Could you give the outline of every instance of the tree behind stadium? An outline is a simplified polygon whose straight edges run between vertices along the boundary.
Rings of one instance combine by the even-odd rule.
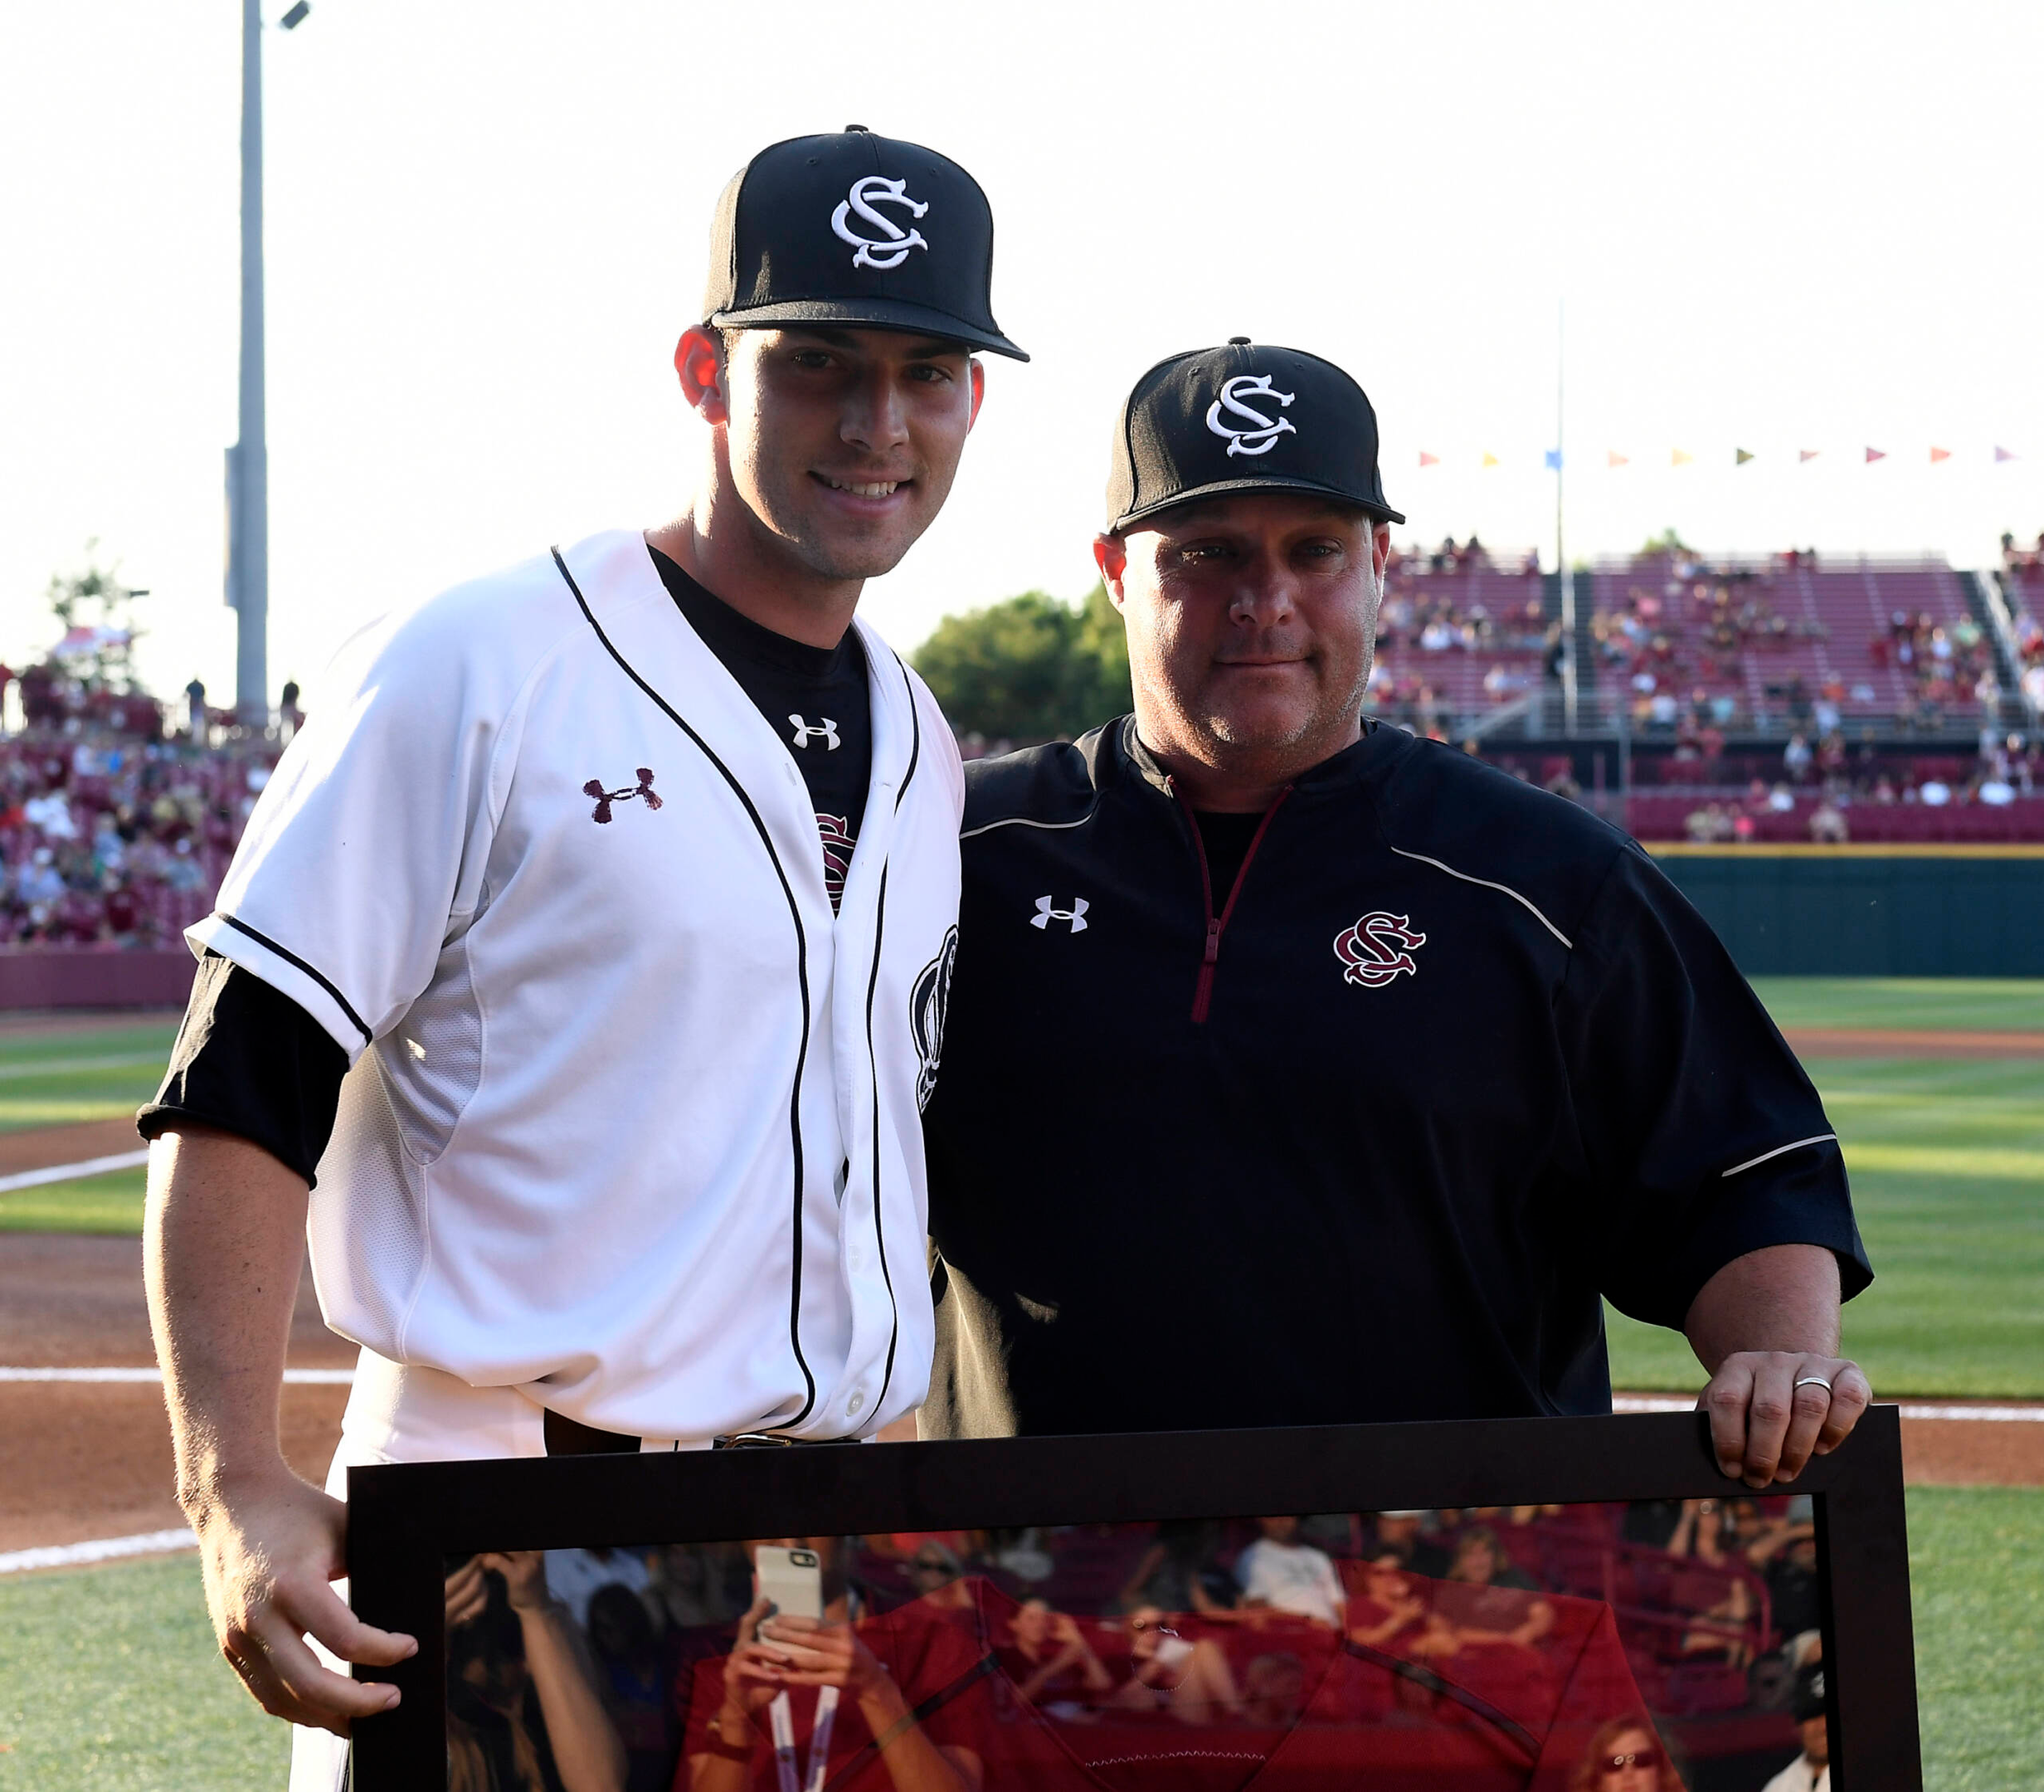
[[[1018,745],[1073,737],[1133,707],[1123,622],[1099,584],[1077,606],[1036,591],[942,621],[912,658],[959,733]]]

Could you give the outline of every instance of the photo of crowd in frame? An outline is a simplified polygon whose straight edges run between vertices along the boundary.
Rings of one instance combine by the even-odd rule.
[[[1452,1792],[1857,1792],[1920,1785],[1897,1452],[1891,1411],[1793,1488],[1756,1495],[1710,1480],[1687,1415],[713,1453],[548,1463],[436,1464],[357,1472],[356,1607],[422,1636],[415,1691],[398,1713],[358,1726],[353,1791],[442,1785],[450,1792],[969,1791],[1006,1787],[1253,1792],[1346,1786]],[[1428,1433],[1433,1452],[1495,1465],[1498,1439],[1574,1432],[1635,1495],[1644,1458],[1682,1467],[1660,1496],[1302,1510],[1275,1500],[1219,1516],[1185,1516],[1190,1467],[1238,1453],[1213,1505],[1261,1478],[1279,1493],[1286,1461],[1318,1444],[1351,1449]],[[747,1536],[610,1541],[636,1512],[716,1481],[742,1481],[760,1522]],[[844,1522],[888,1517],[903,1454],[925,1458],[911,1517],[958,1521],[875,1530]],[[1128,1517],[1129,1472],[1166,1473],[1169,1517]],[[928,1483],[983,1475],[988,1497],[929,1501]],[[1044,1522],[1016,1522],[1015,1477],[1039,1487]],[[515,1548],[445,1547],[494,1533]],[[670,1511],[719,1506],[684,1494]]]

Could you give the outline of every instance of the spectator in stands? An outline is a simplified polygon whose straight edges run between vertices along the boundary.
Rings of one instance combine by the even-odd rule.
[[[1428,1531],[1433,1514],[1423,1510],[1392,1510],[1378,1512],[1374,1520],[1374,1540],[1367,1553],[1378,1561],[1388,1556],[1398,1568],[1433,1580],[1445,1577],[1450,1566],[1449,1556]]]
[[[1423,1651],[1449,1655],[1464,1648],[1507,1644],[1531,1649],[1553,1629],[1556,1613],[1535,1582],[1507,1560],[1494,1530],[1478,1525],[1459,1534],[1447,1581],[1438,1590]]]
[[[663,1653],[651,1617],[640,1597],[623,1585],[612,1581],[596,1589],[589,1599],[586,1626],[606,1709],[626,1755],[625,1792],[669,1792],[682,1734],[670,1692],[674,1668]]]
[[[1024,1601],[1009,1621],[1010,1643],[997,1653],[1024,1702],[1051,1707],[1069,1706],[1075,1714],[1082,1701],[1095,1702],[1114,1687],[1113,1679],[1071,1616],[1054,1612],[1046,1601],[1039,1598]]]
[[[1129,1675],[1103,1702],[1111,1707],[1141,1712],[1164,1711],[1183,1723],[1202,1724],[1243,1713],[1243,1693],[1239,1693],[1224,1650],[1211,1638],[1185,1639],[1165,1613],[1147,1606],[1129,1614]],[[1253,1684],[1253,1663],[1248,1678]]]
[[[1799,732],[1791,734],[1783,754],[1784,767],[1790,779],[1797,782],[1803,782],[1808,777],[1813,759],[1813,752],[1804,735]]]
[[[1820,1628],[1820,1593],[1813,1524],[1806,1522],[1769,1531],[1748,1549],[1747,1561],[1761,1574],[1767,1586],[1774,1628],[1784,1636],[1792,1639]]]
[[[1428,1606],[1399,1567],[1397,1556],[1386,1551],[1371,1562],[1364,1573],[1362,1597],[1350,1603],[1350,1641],[1370,1648],[1386,1646],[1402,1635],[1425,1626]]]
[[[1827,791],[1811,816],[1809,825],[1810,837],[1813,843],[1822,845],[1842,845],[1849,840],[1849,829],[1847,818],[1832,792]]]
[[[1220,1541],[1220,1527],[1210,1520],[1168,1522],[1159,1526],[1156,1540],[1142,1556],[1121,1591],[1119,1603],[1125,1612],[1151,1605],[1169,1611],[1211,1616],[1226,1614],[1234,1607],[1236,1590],[1231,1577],[1216,1559]]]
[[[196,675],[185,687],[187,710],[187,733],[194,744],[205,745],[208,737],[206,685]]]
[[[294,735],[304,721],[304,713],[300,706],[300,688],[295,680],[289,680],[283,687],[280,697],[279,716],[281,738],[287,743]]]
[[[1619,1717],[1603,1725],[1569,1779],[1567,1792],[1685,1792],[1667,1751],[1647,1719],[1642,1717]]]
[[[596,1664],[565,1606],[548,1592],[542,1551],[476,1555],[445,1577],[448,1780],[449,1792],[546,1792],[572,1786],[578,1792],[625,1792],[627,1763],[624,1746],[604,1708]]]
[[[1790,1709],[1798,1725],[1802,1746],[1800,1754],[1767,1782],[1762,1792],[1829,1792],[1828,1727],[1825,1708],[1824,1672],[1821,1665],[1801,1678]]]
[[[1258,1519],[1261,1536],[1242,1552],[1236,1563],[1236,1578],[1242,1589],[1244,1609],[1272,1610],[1305,1617],[1338,1629],[1345,1622],[1345,1595],[1331,1561],[1323,1551],[1300,1540],[1297,1517],[1269,1517]]]

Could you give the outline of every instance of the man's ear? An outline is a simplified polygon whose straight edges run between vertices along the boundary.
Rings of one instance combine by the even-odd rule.
[[[968,362],[971,397],[971,411],[968,420],[968,433],[975,424],[983,401],[985,385],[985,371],[981,361],[976,357],[971,357]]]
[[[1380,522],[1375,524],[1371,531],[1371,544],[1375,573],[1381,588],[1385,577],[1391,543],[1390,524]]]
[[[1119,611],[1123,606],[1123,580],[1127,562],[1127,547],[1121,537],[1102,533],[1096,537],[1093,545],[1093,558],[1110,598]]]
[[[699,324],[683,332],[674,353],[674,364],[686,401],[708,423],[713,425],[725,423],[729,418],[728,373],[724,348],[721,334]]]

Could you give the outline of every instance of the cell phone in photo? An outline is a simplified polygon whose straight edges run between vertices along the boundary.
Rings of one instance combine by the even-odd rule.
[[[756,1549],[755,1565],[757,1590],[771,1602],[776,1614],[820,1620],[823,1615],[820,1561],[817,1552],[808,1548],[761,1545]]]

